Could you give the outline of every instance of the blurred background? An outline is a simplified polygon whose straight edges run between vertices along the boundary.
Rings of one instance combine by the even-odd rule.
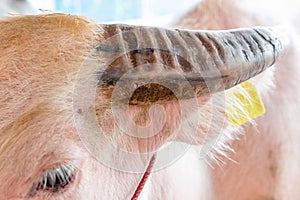
[[[174,14],[178,14],[184,10],[187,10],[201,0],[185,0],[181,1],[171,0],[0,0],[0,16],[4,16],[18,14],[28,14],[38,12],[38,13],[59,12],[86,16],[102,22],[129,22],[133,24],[143,22],[143,24],[153,25],[158,23],[162,24],[166,24],[172,20]]]
[[[119,22],[135,24],[156,25],[165,25],[171,23],[173,19],[196,4],[202,0],[0,0],[0,17],[19,14],[31,14],[42,13],[61,12],[71,14],[83,15],[94,19],[100,22],[105,22],[110,23]],[[297,17],[300,17],[299,6],[300,8],[300,0],[242,0],[249,2],[258,4],[262,7],[272,10],[282,11],[287,9],[293,13],[297,13]]]

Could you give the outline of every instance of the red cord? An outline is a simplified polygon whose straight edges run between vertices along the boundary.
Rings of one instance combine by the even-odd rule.
[[[156,154],[153,154],[153,155],[150,160],[149,164],[145,172],[144,173],[144,174],[137,187],[131,199],[132,200],[137,200],[141,193],[144,187],[146,182],[147,182],[148,178],[150,175],[156,159]]]

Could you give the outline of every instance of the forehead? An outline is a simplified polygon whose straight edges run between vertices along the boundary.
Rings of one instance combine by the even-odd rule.
[[[0,184],[0,193],[15,188],[30,189],[31,179],[38,178],[40,172],[63,161],[78,159],[82,155],[79,140],[72,122],[72,108],[70,104],[72,97],[72,85],[76,74],[76,70],[91,46],[94,36],[88,21],[84,19],[62,15],[49,15],[45,16],[37,16],[19,17],[0,22],[0,139],[0,175],[1,181],[5,180],[6,184]]]
[[[30,16],[13,18],[0,22],[0,94],[2,98],[0,100],[0,130],[18,118],[41,104],[50,104],[56,96],[69,96],[61,94],[67,92],[73,81],[78,67],[88,52],[90,47],[94,41],[93,25],[85,19],[79,17],[66,15],[52,14],[54,15]],[[59,101],[69,101],[67,99]]]
[[[88,20],[73,16],[52,14],[52,15],[19,17],[13,18],[0,22],[0,133],[0,163],[6,163],[9,161],[4,162],[8,156],[12,157],[6,166],[14,166],[13,162],[34,162],[40,159],[48,152],[59,154],[60,149],[66,149],[65,146],[58,146],[68,140],[77,141],[78,139],[72,126],[72,107],[70,103],[72,100],[72,88],[77,70],[94,41],[93,25]],[[4,169],[1,164],[0,169]]]
[[[0,21],[0,57],[1,55],[0,66],[1,71],[6,69],[12,72],[20,71],[43,72],[48,72],[62,70],[73,70],[69,68],[74,65],[75,62],[79,62],[89,49],[93,42],[95,34],[92,32],[96,25],[80,17],[54,14],[52,15],[48,15],[30,16],[11,18],[4,21]],[[19,79],[22,77],[15,77]]]

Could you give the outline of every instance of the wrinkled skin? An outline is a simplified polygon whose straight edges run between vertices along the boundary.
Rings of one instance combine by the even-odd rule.
[[[73,110],[72,101],[77,72],[92,47],[103,39],[99,33],[99,27],[89,20],[62,15],[52,15],[33,22],[30,18],[20,18],[11,25],[0,31],[1,44],[0,48],[0,94],[2,98],[0,104],[0,199],[129,199],[142,176],[138,173],[127,173],[115,170],[100,162],[88,151],[77,133]],[[274,67],[251,80],[257,87],[267,111],[264,115],[256,119],[254,123],[248,123],[238,130],[223,124],[224,115],[221,109],[218,113],[219,133],[208,132],[212,112],[209,106],[203,107],[202,114],[197,118],[203,123],[195,130],[187,126],[184,130],[191,133],[196,139],[193,146],[173,162],[160,170],[153,172],[139,199],[210,199],[214,200],[265,199],[282,199],[293,200],[299,198],[300,173],[297,167],[300,163],[299,126],[297,116],[300,111],[299,100],[300,90],[298,86],[300,71],[298,59],[300,43],[292,31],[288,31],[293,42],[291,48]],[[263,14],[254,14],[255,8],[244,9],[235,2],[220,0],[207,0],[200,4],[177,24],[181,27],[195,29],[226,29],[258,25],[274,25],[276,21],[260,18]],[[108,138],[122,149],[135,152],[153,150],[170,141],[190,142],[184,135],[174,136],[181,116],[176,101],[160,105],[165,109],[167,125],[156,135],[146,140],[124,136],[120,137],[107,134]],[[75,169],[69,183],[55,190],[48,189],[44,190],[35,186],[44,173],[64,163],[70,163]],[[113,117],[102,96],[98,94],[96,106],[99,123],[103,126],[107,133],[111,133]],[[209,134],[226,134],[238,140],[231,141],[230,137],[222,137],[205,158],[199,159],[199,148],[206,145],[203,137]],[[131,106],[130,113],[136,123],[141,125],[150,124],[145,107]],[[208,101],[208,97],[198,97],[198,107]],[[224,151],[235,163],[217,155]],[[231,144],[236,153],[228,152],[225,144]],[[216,157],[227,162],[219,168],[220,161],[213,161]],[[192,107],[192,100],[181,102]],[[135,164],[133,160],[125,160],[129,163]],[[214,167],[208,166],[207,161]],[[19,32],[14,31],[16,26]]]

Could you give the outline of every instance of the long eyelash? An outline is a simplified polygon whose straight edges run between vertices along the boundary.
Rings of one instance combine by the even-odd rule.
[[[62,165],[61,165],[50,170],[44,173],[37,185],[36,188],[36,190],[47,190],[51,192],[56,192],[60,189],[62,189],[70,183],[74,178],[75,168],[72,164],[66,163]]]

